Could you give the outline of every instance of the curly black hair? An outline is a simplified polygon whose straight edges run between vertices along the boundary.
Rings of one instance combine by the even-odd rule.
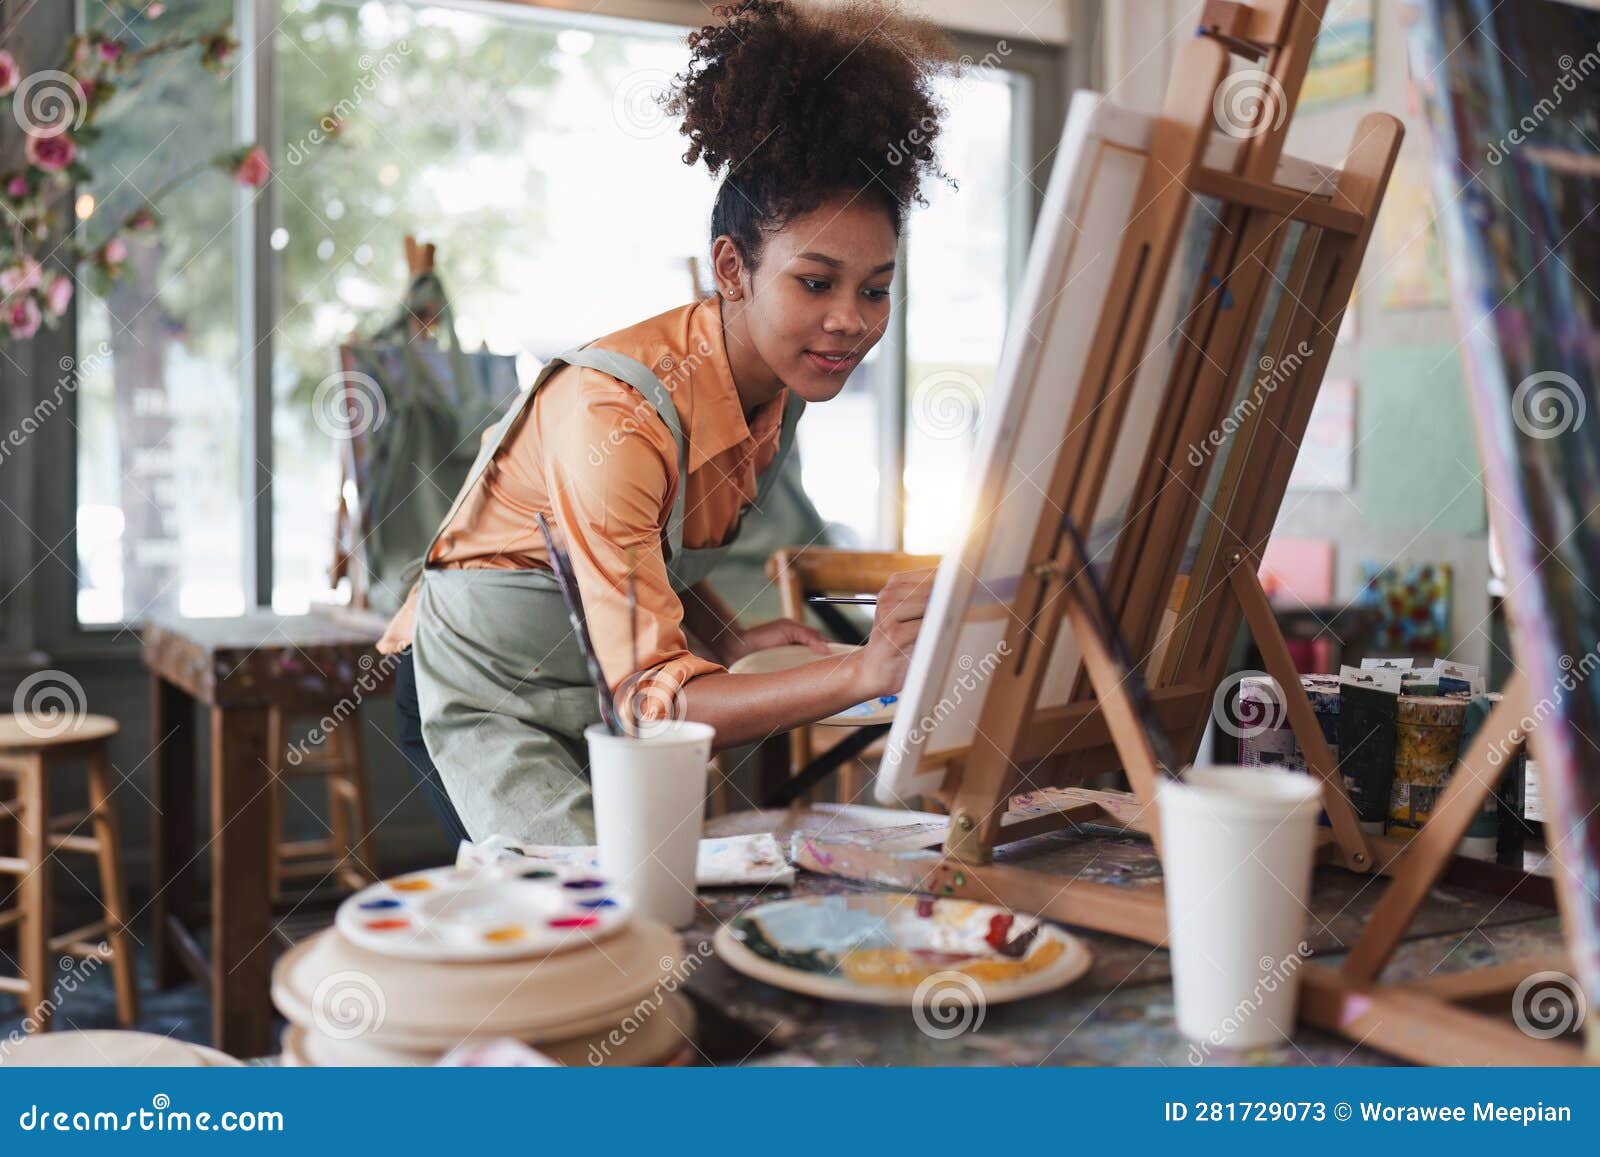
[[[688,35],[691,60],[665,97],[665,109],[683,119],[680,131],[691,141],[683,161],[703,161],[714,176],[724,173],[711,218],[711,237],[729,235],[747,266],[755,267],[765,235],[841,193],[868,197],[888,211],[897,236],[910,203],[927,204],[919,190],[928,174],[953,182],[939,167],[934,148],[946,110],[934,95],[934,77],[957,69],[957,57],[948,39],[931,23],[906,15],[895,0],[860,0],[804,5],[778,0],[743,0],[713,9],[718,19]]]

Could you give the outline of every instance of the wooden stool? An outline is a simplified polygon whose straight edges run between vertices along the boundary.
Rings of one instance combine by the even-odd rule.
[[[274,759],[270,792],[270,877],[274,902],[284,899],[284,887],[290,880],[330,876],[345,891],[356,891],[377,880],[370,854],[371,813],[361,731],[362,724],[359,707],[330,729],[318,744],[309,745],[299,736],[291,745],[287,735],[290,716],[281,706],[270,707],[267,722],[267,747]],[[329,837],[322,839],[292,841],[284,839],[284,797],[287,778],[322,776],[326,789]]]
[[[18,906],[0,912],[0,927],[19,925],[21,977],[0,977],[0,990],[19,994],[27,1004],[23,1014],[44,1032],[53,1014],[53,963],[57,954],[111,960],[120,1025],[131,1028],[138,1020],[137,985],[125,883],[120,862],[117,822],[112,798],[114,777],[107,744],[120,728],[115,719],[91,714],[76,718],[0,715],[0,783],[9,784],[13,795],[0,803],[0,817],[16,822],[19,854],[0,857],[0,872],[20,877]],[[56,937],[50,934],[52,912],[48,863],[54,850],[96,855],[101,878],[103,919]],[[52,817],[49,805],[49,778],[55,765],[82,760],[88,765],[88,810]],[[77,834],[86,820],[92,824],[93,836]]]

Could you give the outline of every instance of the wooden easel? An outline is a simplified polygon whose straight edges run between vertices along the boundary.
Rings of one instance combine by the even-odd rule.
[[[1274,174],[1324,10],[1323,0],[1212,1],[1197,34],[1180,52],[1072,413],[1063,415],[1063,448],[1009,615],[1005,656],[989,678],[974,742],[946,773],[942,795],[951,816],[941,851],[926,850],[926,834],[816,838],[800,847],[798,863],[810,870],[1002,904],[1158,946],[1168,935],[1162,889],[1072,881],[992,860],[996,845],[1081,823],[1107,824],[1159,836],[1151,820],[1160,770],[1150,738],[1094,612],[1079,561],[1057,509],[1081,527],[1091,524],[1169,270],[1196,195],[1221,202],[1220,218],[1180,351],[1168,375],[1156,429],[1105,578],[1129,654],[1142,656],[1156,722],[1181,755],[1196,753],[1242,617],[1285,698],[1289,722],[1321,789],[1330,824],[1319,858],[1358,873],[1381,873],[1393,880],[1343,966],[1304,965],[1302,1018],[1416,1063],[1580,1063],[1578,1048],[1531,1038],[1508,1023],[1468,1011],[1462,1004],[1509,991],[1548,960],[1480,970],[1407,986],[1377,982],[1428,889],[1442,877],[1504,895],[1552,902],[1549,881],[1452,855],[1495,782],[1489,752],[1518,743],[1525,689],[1515,681],[1481,729],[1424,830],[1408,844],[1363,833],[1256,574],[1404,133],[1395,117],[1371,114],[1360,123],[1331,197],[1309,197],[1276,184]],[[1255,60],[1283,96],[1281,111],[1269,101],[1230,171],[1207,168],[1201,157],[1214,130],[1213,97],[1229,68],[1229,50]],[[1220,464],[1192,465],[1183,455],[1227,417],[1274,287],[1283,289],[1265,330],[1265,354],[1310,350],[1277,389],[1241,423]],[[1046,666],[1063,619],[1083,652],[1083,672],[1070,704],[1038,707]],[[1010,809],[1011,797],[1024,788],[1074,783],[1120,767],[1134,793],[1057,792],[1053,815]],[[1293,221],[1306,226],[1283,280],[1276,271]],[[1198,553],[1187,577],[1180,575],[1182,556],[1204,506]],[[1210,502],[1201,502],[1210,469],[1222,471]]]

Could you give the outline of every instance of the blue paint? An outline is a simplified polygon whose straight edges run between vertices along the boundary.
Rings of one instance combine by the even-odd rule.
[[[359,907],[365,910],[381,910],[398,908],[403,906],[403,902],[393,898],[380,898],[362,902]]]
[[[605,887],[605,881],[597,879],[579,879],[566,881],[563,886],[568,889],[583,890],[590,890]]]
[[[579,906],[586,909],[596,909],[612,907],[616,907],[616,901],[612,899],[601,897],[603,898],[579,901]]]

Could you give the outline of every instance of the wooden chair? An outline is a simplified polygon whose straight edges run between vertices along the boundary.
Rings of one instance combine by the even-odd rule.
[[[270,807],[270,875],[274,902],[285,899],[285,886],[292,880],[316,879],[313,887],[329,878],[345,891],[356,891],[377,879],[369,846],[372,823],[359,708],[354,709],[315,744],[307,742],[311,728],[292,739],[287,732],[291,717],[281,706],[269,709],[267,747],[276,757],[271,772]],[[320,776],[326,786],[327,838],[293,841],[284,839],[284,800],[288,779]]]
[[[0,857],[0,872],[18,877],[18,905],[0,912],[0,927],[18,925],[20,977],[0,977],[0,992],[12,992],[22,997],[24,1023],[45,1032],[57,1007],[53,989],[56,959],[61,955],[111,962],[119,1023],[129,1029],[138,1021],[137,984],[125,881],[121,868],[117,822],[112,795],[115,781],[107,744],[120,728],[114,719],[96,715],[75,716],[0,715],[0,783],[8,788],[8,798],[0,801],[0,819],[12,820],[17,830],[17,855]],[[81,853],[96,856],[101,880],[102,919],[60,935],[51,935],[52,913],[49,859],[55,851]],[[59,766],[82,761],[88,766],[88,809],[79,812],[52,816],[50,806],[51,780]],[[80,834],[86,822],[94,834]]]
[[[880,591],[894,572],[936,568],[941,556],[810,547],[782,549],[768,560],[768,575],[778,584],[783,616],[805,622],[808,595],[871,593]],[[790,775],[798,774],[815,758],[846,739],[852,729],[811,725],[792,729],[788,734]],[[841,766],[836,782],[836,801],[843,803],[859,802],[859,796],[882,751],[882,738]]]

